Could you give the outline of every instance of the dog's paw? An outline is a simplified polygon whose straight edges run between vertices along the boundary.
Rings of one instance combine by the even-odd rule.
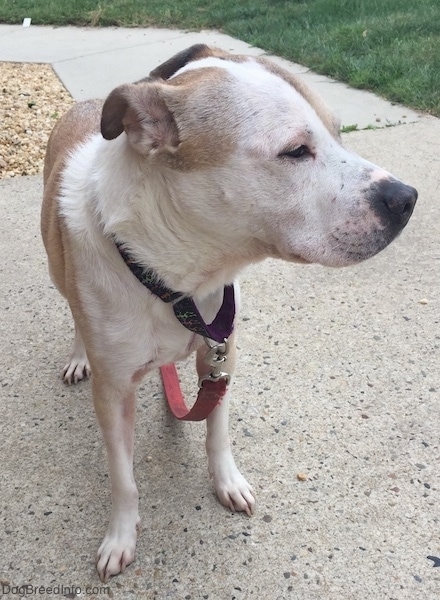
[[[71,384],[75,384],[84,379],[90,377],[91,371],[89,363],[86,355],[78,356],[72,355],[68,362],[65,366],[62,371],[62,378],[65,383],[69,385]]]
[[[236,466],[232,457],[228,452],[223,458],[210,461],[209,472],[212,477],[217,496],[222,505],[228,508],[232,511],[245,512],[249,517],[254,513],[256,504],[254,492],[251,486],[241,474]]]
[[[138,523],[134,528],[130,529],[123,527],[115,530],[110,527],[97,553],[96,564],[97,570],[101,581],[107,583],[110,577],[120,573],[124,573],[126,568],[134,561],[136,544]]]

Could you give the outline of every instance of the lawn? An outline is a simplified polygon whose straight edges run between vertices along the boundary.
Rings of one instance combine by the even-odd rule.
[[[354,87],[372,90],[391,100],[440,116],[440,0],[108,0],[46,0],[39,2],[32,0],[0,0],[0,23],[20,23],[24,17],[31,17],[34,24],[109,26],[158,26],[190,29],[215,28],[271,52],[308,66],[312,69],[348,83]]]

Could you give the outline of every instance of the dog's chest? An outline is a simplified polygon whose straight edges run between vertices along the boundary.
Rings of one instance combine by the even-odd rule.
[[[111,355],[110,360],[115,360],[122,368],[127,367],[129,371],[136,370],[142,366],[147,367],[147,371],[157,368],[164,364],[184,359],[201,344],[202,339],[186,329],[178,322],[170,306],[155,298],[146,290],[142,289],[140,293],[127,299],[117,307],[112,301],[112,309],[108,305],[104,311],[99,307],[91,307],[90,312],[95,313],[90,315],[93,323],[94,337],[98,345],[106,349]],[[107,353],[106,362],[110,359]]]
[[[166,304],[141,285],[127,267],[123,264],[121,277],[113,280],[110,287],[108,276],[102,282],[100,275],[95,274],[90,279],[90,271],[82,270],[81,300],[87,314],[92,333],[94,351],[103,362],[123,378],[132,376],[139,371],[142,375],[163,365],[185,359],[203,343],[202,337],[193,333],[179,323],[170,304]],[[198,302],[198,307],[204,319],[209,322],[213,319],[221,304],[222,291]]]

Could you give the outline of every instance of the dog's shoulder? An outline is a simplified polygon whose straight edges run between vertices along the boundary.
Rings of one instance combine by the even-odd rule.
[[[99,132],[100,126],[100,119],[103,102],[100,100],[88,100],[77,103],[65,114],[58,120],[50,136],[45,157],[44,172],[44,180],[46,184],[56,165],[60,168],[60,160],[63,164],[67,156],[80,144],[86,140],[89,136]]]

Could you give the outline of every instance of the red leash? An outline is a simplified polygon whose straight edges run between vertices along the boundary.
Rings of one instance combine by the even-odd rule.
[[[216,381],[206,379],[202,381],[195,403],[191,409],[188,408],[183,397],[176,368],[174,363],[160,367],[160,370],[166,397],[171,411],[176,418],[180,420],[199,421],[206,419],[221,401],[225,394],[227,389],[227,379],[222,377]]]

